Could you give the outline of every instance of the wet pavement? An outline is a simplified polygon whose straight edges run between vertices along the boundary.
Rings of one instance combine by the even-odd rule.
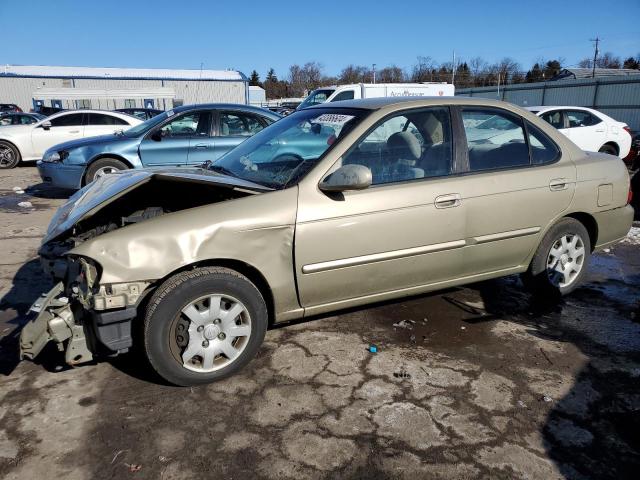
[[[69,479],[138,478],[329,478],[544,479],[637,478],[640,457],[640,235],[593,257],[587,284],[559,304],[527,295],[515,276],[297,323],[270,330],[258,357],[240,374],[218,384],[180,389],[163,385],[135,354],[70,369],[62,366],[61,355],[51,348],[38,363],[17,362],[17,336],[31,302],[49,286],[38,265],[35,252],[54,209],[63,202],[64,194],[39,185],[34,167],[24,167],[0,174],[0,381],[0,478],[14,479],[57,477]],[[22,200],[32,202],[32,208],[17,207]],[[22,195],[13,191],[14,185],[26,190]],[[378,347],[378,353],[368,352],[370,344]]]

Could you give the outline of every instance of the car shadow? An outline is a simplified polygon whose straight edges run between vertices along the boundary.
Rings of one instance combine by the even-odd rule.
[[[32,316],[29,312],[29,308],[38,297],[52,288],[53,284],[49,277],[43,274],[39,259],[33,259],[22,265],[11,280],[12,284],[9,290],[0,300],[0,332],[9,331],[0,340],[0,375],[10,375],[19,362],[19,338],[22,328]],[[56,356],[44,353],[38,357],[38,362],[44,365],[47,369],[60,370],[50,362],[60,363],[53,358]]]
[[[33,185],[29,186],[25,189],[25,193],[33,197],[45,199],[66,199],[71,196],[75,192],[72,190],[64,189],[52,186],[46,183],[40,183]]]
[[[610,279],[605,282],[591,282],[575,291],[565,299],[539,297],[526,293],[517,279],[509,278],[499,279],[468,286],[480,293],[485,309],[476,317],[471,317],[471,322],[497,318],[524,325],[528,333],[542,339],[569,343],[578,348],[587,359],[584,367],[574,375],[572,387],[562,398],[544,398],[552,405],[541,430],[545,451],[565,478],[599,478],[626,479],[636,478],[640,467],[640,424],[638,387],[636,366],[640,360],[640,340],[637,336],[637,324],[640,319],[640,275],[633,275],[620,282]],[[611,333],[611,338],[601,338],[604,332]],[[555,368],[549,358],[548,372]]]

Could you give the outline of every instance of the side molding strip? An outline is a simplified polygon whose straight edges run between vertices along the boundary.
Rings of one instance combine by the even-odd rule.
[[[539,227],[530,227],[527,228],[492,234],[476,237],[473,239],[476,244],[481,244],[490,242],[495,241],[508,239],[531,235],[538,233],[542,229]]]
[[[454,241],[393,251],[335,260],[311,264],[303,266],[302,271],[305,274],[316,273],[336,269],[390,260],[436,252],[464,247],[467,244],[465,240]]]

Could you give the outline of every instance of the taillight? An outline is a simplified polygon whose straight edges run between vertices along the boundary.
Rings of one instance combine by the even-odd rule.
[[[633,199],[633,192],[630,185],[629,189],[627,203],[627,205],[631,204]]]
[[[632,135],[632,132],[629,126],[625,125],[623,128],[628,134],[629,132],[629,135]]]

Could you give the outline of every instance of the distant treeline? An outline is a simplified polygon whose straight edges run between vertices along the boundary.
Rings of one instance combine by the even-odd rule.
[[[491,64],[478,57],[462,61],[438,63],[430,57],[420,56],[412,67],[406,69],[393,65],[375,70],[376,83],[423,82],[449,82],[453,80],[456,88],[464,88],[519,83],[539,82],[553,78],[564,68],[568,68],[563,59],[539,60],[528,70],[523,70],[520,64],[512,58],[506,57],[498,62]],[[262,86],[266,90],[267,99],[293,97],[301,97],[307,92],[320,86],[357,83],[372,83],[374,73],[371,67],[351,64],[342,69],[338,76],[326,76],[322,63],[311,61],[301,66],[296,64],[290,66],[285,78],[279,78],[273,68],[269,70],[263,80],[255,69],[250,75],[250,84]],[[640,55],[623,60],[608,51],[596,60],[596,68],[621,68],[640,69]],[[593,59],[586,58],[572,67],[593,68]]]

